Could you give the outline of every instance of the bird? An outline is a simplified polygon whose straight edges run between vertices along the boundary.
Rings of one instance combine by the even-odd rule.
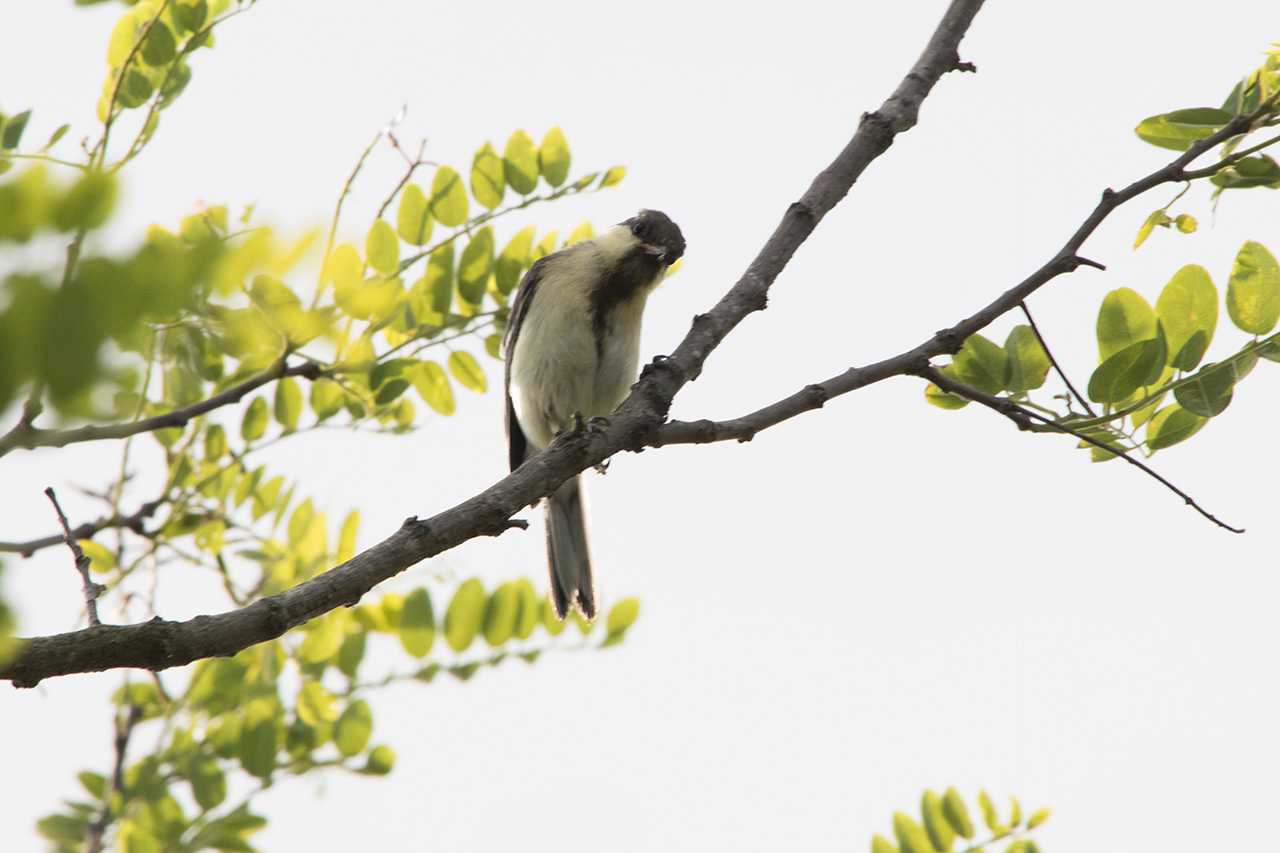
[[[557,435],[582,423],[610,415],[624,400],[637,377],[642,313],[649,295],[687,248],[680,228],[663,212],[647,209],[599,234],[538,259],[522,278],[511,306],[504,341],[506,410],[505,422],[511,472],[549,445]],[[557,616],[562,621],[573,606],[589,621],[595,618],[596,606],[580,475],[576,475],[557,488],[545,501],[546,537],[551,599]]]

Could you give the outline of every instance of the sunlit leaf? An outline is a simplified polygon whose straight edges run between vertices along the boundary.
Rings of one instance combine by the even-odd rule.
[[[538,166],[541,174],[552,187],[559,187],[566,179],[569,173],[571,158],[569,148],[563,133],[559,127],[553,127],[545,134],[538,151]]]
[[[399,637],[401,644],[410,655],[420,658],[425,656],[431,649],[435,636],[435,618],[431,600],[427,589],[420,587],[410,592],[405,598],[400,618]]]
[[[1155,338],[1157,326],[1156,313],[1141,295],[1129,288],[1119,288],[1108,293],[1101,304],[1096,324],[1096,332],[1101,362],[1135,343]]]
[[[537,149],[532,138],[523,129],[513,133],[506,144],[503,155],[504,172],[507,183],[519,194],[528,195],[536,188],[539,172]]]
[[[1226,111],[1210,108],[1189,108],[1151,117],[1142,121],[1135,129],[1138,136],[1150,144],[1177,151],[1185,151],[1195,142],[1214,134],[1232,119],[1232,115]]]
[[[477,361],[469,352],[458,350],[451,353],[448,359],[449,370],[456,379],[465,387],[478,393],[484,393],[487,386],[485,374]]]
[[[503,200],[506,186],[504,161],[498,155],[491,143],[487,142],[474,154],[470,179],[472,195],[484,207],[491,210],[497,208]]]
[[[1044,383],[1051,364],[1048,356],[1031,327],[1027,325],[1018,325],[1011,330],[1006,340],[1004,347],[1007,359],[1007,374],[1005,385],[1008,390],[1015,392],[1023,392],[1040,388]]]
[[[447,166],[441,166],[437,170],[433,179],[429,209],[432,217],[447,227],[457,227],[467,221],[469,203],[465,187],[461,178],[455,170]]]
[[[334,731],[334,742],[341,755],[352,756],[364,751],[372,735],[373,721],[371,709],[365,700],[358,699],[349,703],[337,721]]]
[[[1189,411],[1176,404],[1171,404],[1155,414],[1147,424],[1146,442],[1149,449],[1153,451],[1169,447],[1189,438],[1202,428],[1209,420]]]
[[[486,605],[486,596],[483,586],[479,580],[472,578],[461,584],[455,593],[447,609],[445,619],[445,637],[448,644],[455,652],[461,652],[470,646],[481,629]]]
[[[458,267],[458,282],[459,294],[463,300],[477,306],[483,299],[486,285],[494,263],[494,237],[492,228],[487,226],[478,231],[463,250]]]
[[[277,381],[274,398],[274,414],[277,421],[288,431],[296,430],[303,404],[302,393],[297,381],[291,377],[285,377]]]
[[[414,183],[410,183],[402,190],[397,215],[397,232],[401,239],[414,246],[423,246],[429,241],[432,230],[432,223],[428,209],[427,199],[421,187]]]
[[[419,363],[411,372],[411,380],[414,387],[425,402],[434,410],[440,414],[448,416],[453,415],[456,410],[456,404],[448,376],[442,367],[436,362],[428,360]]]
[[[1264,335],[1270,332],[1280,319],[1280,266],[1270,251],[1257,242],[1248,241],[1241,247],[1234,261],[1229,281],[1226,301],[1229,316],[1239,329],[1255,335]]]
[[[980,334],[974,334],[965,341],[961,350],[954,357],[950,366],[951,374],[957,381],[989,394],[996,394],[1004,389],[1004,383],[1008,370],[1006,353],[1002,348]]]
[[[1156,312],[1167,339],[1168,349],[1168,364],[1182,370],[1191,370],[1195,368],[1212,340],[1218,319],[1218,293],[1207,271],[1199,265],[1186,265],[1177,271],[1163,289],[1157,301]]]
[[[258,396],[251,401],[242,418],[241,431],[242,438],[247,442],[254,441],[264,436],[269,417],[269,412],[266,400]]]

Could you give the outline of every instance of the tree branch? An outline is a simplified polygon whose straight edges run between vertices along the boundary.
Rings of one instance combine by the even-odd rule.
[[[502,534],[514,514],[555,490],[564,480],[624,450],[726,438],[747,439],[762,429],[824,404],[829,399],[894,375],[923,374],[933,356],[957,352],[965,339],[1014,307],[1053,278],[1084,265],[1102,266],[1076,254],[1083,243],[1117,206],[1157,186],[1182,179],[1183,168],[1204,152],[1248,127],[1253,116],[1239,116],[1217,133],[1197,143],[1171,163],[1119,191],[1105,190],[1099,203],[1057,254],[1037,271],[970,316],[899,355],[847,371],[731,423],[663,423],[675,394],[699,373],[707,357],[740,321],[765,307],[769,287],[822,217],[844,196],[867,165],[891,146],[894,136],[914,125],[921,102],[944,72],[958,67],[957,45],[981,5],[981,0],[953,0],[919,61],[879,111],[864,115],[853,138],[786,214],[746,272],[709,313],[694,317],[693,327],[671,356],[654,358],[605,429],[584,429],[560,435],[549,448],[481,493],[424,521],[411,516],[395,534],[345,563],[295,587],[233,611],[174,623],[157,618],[138,625],[104,626],[24,641],[17,655],[0,669],[0,677],[22,687],[52,676],[130,666],[158,670],[208,657],[229,655],[277,636],[339,606],[352,606],[374,586],[413,565],[478,536]]]
[[[510,517],[555,490],[563,481],[623,450],[641,450],[653,441],[677,391],[700,372],[704,360],[746,315],[765,307],[768,288],[825,214],[843,198],[869,163],[889,148],[895,136],[916,124],[920,105],[943,74],[959,66],[957,47],[983,0],[953,0],[914,67],[878,111],[864,115],[852,139],[784,217],[746,272],[710,312],[697,317],[689,334],[670,357],[659,357],[647,366],[629,398],[618,408],[605,430],[584,429],[559,436],[548,449],[479,494],[424,521],[411,516],[395,534],[343,564],[297,586],[236,610],[174,623],[159,618],[130,626],[95,626],[79,631],[25,640],[16,655],[0,667],[0,678],[26,688],[52,676],[125,667],[159,670],[214,656],[225,656],[273,638],[341,605],[351,606],[376,585],[417,563],[481,535],[498,535],[510,528]]]
[[[1122,448],[1118,448],[1038,413],[1020,406],[1007,398],[996,397],[954,380],[930,365],[917,373],[922,377],[929,380],[945,391],[983,405],[1007,417],[1021,430],[1030,430],[1037,421],[1055,431],[1072,436],[1086,443],[1115,455],[1138,468],[1162,484],[1208,520],[1232,533],[1244,533],[1243,529],[1233,527],[1223,522],[1200,506],[1194,499],[1147,465],[1132,456]]]
[[[96,602],[104,588],[91,580],[90,573],[90,561],[79,545],[70,528],[68,520],[59,503],[53,490],[50,486],[43,491],[53,505],[64,533],[63,540],[73,554],[74,564],[81,578],[88,619],[90,626],[97,626],[101,625]]]
[[[1019,305],[1032,331],[1055,371],[1066,387],[1068,391],[1091,417],[1096,417],[1096,413],[1092,408],[1087,400],[1076,388],[1070,380],[1049,347],[1046,340],[1040,331],[1024,299]]]
[[[26,417],[7,433],[0,437],[0,457],[16,448],[29,449],[40,447],[62,447],[70,444],[107,439],[118,439],[166,428],[185,426],[192,419],[221,407],[239,402],[243,397],[260,387],[287,376],[299,376],[314,380],[322,375],[323,367],[310,361],[289,367],[283,356],[269,368],[237,385],[200,402],[156,416],[130,422],[105,425],[94,425],[64,430],[35,428]]]
[[[163,497],[142,504],[136,511],[128,515],[119,515],[105,516],[91,522],[83,523],[70,530],[71,537],[76,540],[89,539],[102,530],[119,528],[131,530],[139,534],[144,534],[143,522],[152,515],[165,502]],[[25,541],[0,541],[0,553],[16,553],[25,558],[44,548],[63,543],[65,539],[65,532]]]

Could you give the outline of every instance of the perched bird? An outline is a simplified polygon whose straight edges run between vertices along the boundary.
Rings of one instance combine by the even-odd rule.
[[[637,376],[642,312],[649,294],[686,248],[680,228],[661,211],[645,210],[595,238],[555,252],[534,263],[521,282],[511,309],[505,340],[506,427],[511,471],[548,446],[557,434],[573,427],[578,420],[608,416],[626,397]],[[547,546],[553,604],[561,620],[574,604],[587,619],[595,617],[595,601],[580,481],[577,475],[558,488],[546,502]]]

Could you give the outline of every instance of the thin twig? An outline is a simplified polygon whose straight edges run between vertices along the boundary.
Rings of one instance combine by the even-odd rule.
[[[289,367],[282,357],[270,368],[235,386],[197,403],[146,419],[109,425],[94,425],[64,430],[52,430],[38,429],[21,422],[7,433],[0,437],[0,457],[16,448],[60,447],[75,443],[109,439],[118,439],[166,428],[185,426],[192,419],[223,406],[236,403],[253,390],[284,377],[298,376],[313,380],[323,375],[324,369],[313,361]]]
[[[71,537],[76,540],[92,538],[98,532],[108,529],[126,529],[145,536],[143,522],[153,514],[166,499],[167,494],[157,499],[142,504],[137,511],[127,515],[114,513],[91,522],[83,523],[71,530]],[[64,532],[26,541],[0,541],[0,553],[16,553],[23,557],[29,557],[39,550],[62,543],[67,539]]]
[[[88,827],[86,837],[86,853],[102,853],[105,831],[112,821],[113,813],[110,803],[115,793],[123,790],[127,750],[132,733],[142,717],[142,709],[137,705],[129,704],[127,714],[123,717],[117,716],[114,740],[114,761],[112,774],[108,782],[108,787],[103,796],[103,807],[99,815]]]
[[[1085,397],[1076,389],[1056,359],[1039,329],[1024,299],[1019,305],[1041,347],[1055,370],[1069,391],[1091,417],[1096,417],[1096,414]]]
[[[416,157],[408,165],[407,170],[393,189],[380,206],[377,212],[376,219],[381,219],[386,210],[401,190],[409,181],[416,170],[428,162],[423,159],[426,143],[424,139],[420,144]],[[394,148],[408,159],[392,134],[388,134]]]
[[[1232,533],[1244,533],[1243,529],[1228,525],[1203,508],[1189,495],[1144,463],[1135,458],[1122,448],[1109,444],[1061,423],[1018,405],[1008,398],[996,397],[954,380],[930,365],[917,373],[945,391],[983,405],[1007,417],[1022,430],[1031,429],[1034,421],[1045,425],[1058,432],[1072,436],[1092,446],[1113,454],[1138,468],[1162,484],[1208,520]]]
[[[82,579],[82,589],[85,600],[89,624],[93,626],[101,625],[96,602],[104,588],[90,578],[90,561],[81,548],[57,499],[53,487],[48,487],[43,491],[53,505],[64,533],[63,539],[73,553],[75,566]]]

